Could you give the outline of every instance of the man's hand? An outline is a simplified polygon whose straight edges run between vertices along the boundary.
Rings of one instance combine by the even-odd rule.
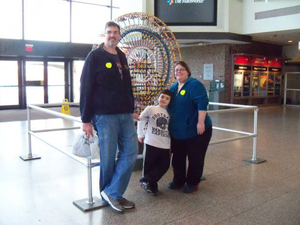
[[[82,129],[85,134],[86,137],[89,138],[93,136],[93,131],[91,123],[83,123],[82,125]]]

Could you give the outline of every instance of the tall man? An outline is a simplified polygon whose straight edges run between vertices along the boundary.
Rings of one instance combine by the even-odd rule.
[[[92,124],[94,125],[99,137],[100,155],[101,159],[100,168],[100,192],[103,200],[109,203],[112,208],[118,212],[124,212],[124,209],[134,208],[136,204],[122,197],[128,185],[136,159],[138,151],[137,133],[134,124],[133,117],[137,118],[138,114],[132,114],[134,110],[134,99],[132,89],[131,78],[125,54],[117,47],[120,37],[120,28],[118,24],[111,21],[106,23],[105,30],[105,42],[100,45],[100,47],[90,52],[87,57],[82,71],[81,84],[80,108],[83,125],[83,130],[88,138],[92,133]],[[118,148],[118,158],[116,161],[117,150]]]

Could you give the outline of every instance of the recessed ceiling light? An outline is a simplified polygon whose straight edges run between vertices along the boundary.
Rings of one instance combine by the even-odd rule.
[[[294,41],[290,40],[287,42],[291,43]]]

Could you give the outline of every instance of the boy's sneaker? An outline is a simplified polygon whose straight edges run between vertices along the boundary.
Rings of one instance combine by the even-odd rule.
[[[123,208],[127,209],[131,209],[135,207],[135,203],[131,201],[127,200],[127,199],[122,197],[119,201],[120,203],[123,207]]]
[[[110,197],[103,191],[102,190],[101,195],[109,204],[115,211],[122,213],[125,211],[124,207],[121,205],[120,200],[116,199],[114,199]]]
[[[171,189],[179,189],[183,187],[185,185],[183,184],[179,184],[172,181],[172,182],[168,184],[168,188]]]
[[[150,186],[149,182],[141,182],[140,185],[146,192],[154,196],[158,195],[158,191],[157,189],[155,190],[151,189]]]
[[[181,191],[184,193],[191,193],[197,190],[198,190],[198,185],[192,185],[186,184],[188,185],[185,185]]]

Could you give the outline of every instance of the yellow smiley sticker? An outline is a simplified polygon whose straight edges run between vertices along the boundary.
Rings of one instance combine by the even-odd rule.
[[[180,93],[182,95],[183,95],[187,92],[185,90],[181,90]]]
[[[112,63],[108,62],[107,61],[106,66],[109,70],[112,66]]]

